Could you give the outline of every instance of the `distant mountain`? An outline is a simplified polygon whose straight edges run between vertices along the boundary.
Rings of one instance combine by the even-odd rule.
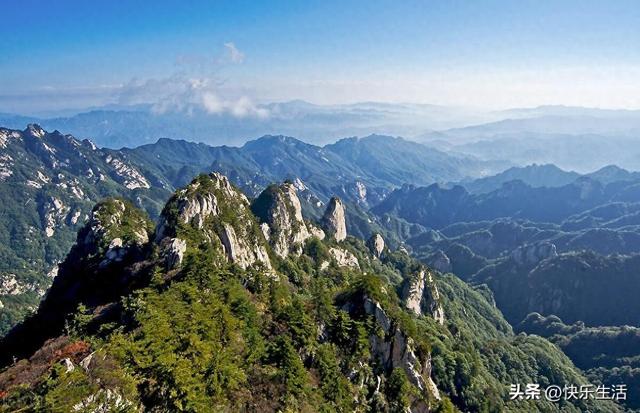
[[[545,164],[543,165],[534,164],[522,167],[512,167],[498,174],[475,179],[468,179],[457,183],[472,193],[487,193],[499,189],[502,185],[511,181],[520,181],[534,188],[545,187],[559,187],[567,185],[575,181],[581,177],[592,179],[604,185],[614,183],[633,182],[640,182],[640,172],[632,172],[614,165],[609,165],[601,168],[596,171],[584,174],[580,174],[576,172],[563,170],[552,164]],[[453,183],[448,186],[457,184]]]
[[[607,184],[620,181],[640,181],[640,172],[630,172],[625,169],[619,167],[615,165],[608,165],[592,173],[586,174],[586,176],[599,181],[604,184]]]
[[[631,136],[607,135],[595,135],[541,134],[529,132],[497,135],[456,145],[455,140],[446,138],[424,144],[447,152],[470,156],[489,161],[502,160],[509,160],[513,165],[546,164],[553,164],[565,170],[571,170],[581,173],[589,173],[612,163],[630,170],[640,170],[640,146],[635,133]]]
[[[344,139],[330,145],[325,146],[326,149],[339,155],[345,163],[356,166],[370,174],[380,181],[398,185],[406,183],[424,183],[443,182],[443,178],[463,174],[469,176],[480,176],[492,170],[499,170],[505,163],[482,163],[468,157],[451,155],[402,138],[395,138],[387,136],[372,135],[361,139],[355,138]]]
[[[418,187],[407,185],[394,191],[371,210],[377,214],[394,214],[410,222],[437,229],[458,222],[465,222],[491,220],[502,217],[508,217],[535,221],[560,223],[571,216],[611,202],[640,202],[640,191],[636,182],[623,182],[607,185],[586,177],[581,177],[570,184],[553,188],[542,187],[534,188],[520,181],[511,181],[503,184],[499,189],[483,194],[472,194],[462,187],[444,188],[436,184],[426,187]]]
[[[543,134],[590,135],[588,134],[600,135],[633,136],[640,128],[640,111],[625,111],[616,116],[607,115],[599,116],[589,114],[575,113],[559,115],[555,114],[546,114],[539,116],[514,119],[505,119],[489,123],[446,130],[441,132],[456,143],[484,140],[498,136],[515,135],[523,133]],[[428,133],[422,136],[423,141],[433,140]],[[436,134],[434,138],[441,138],[442,134]]]
[[[561,169],[554,165],[550,164],[540,165],[535,164],[522,167],[512,167],[498,174],[491,176],[459,183],[472,193],[484,193],[491,192],[498,189],[504,184],[511,181],[519,180],[532,187],[559,187],[569,184],[582,175],[575,172],[568,172]],[[588,175],[599,181],[599,175],[594,174]],[[613,182],[608,178],[606,183]]]
[[[485,112],[452,107],[421,104],[399,104],[368,102],[342,105],[317,105],[298,100],[294,101],[262,104],[256,106],[256,113],[239,116],[226,113],[209,113],[196,107],[186,112],[159,111],[152,105],[140,105],[125,107],[112,105],[88,110],[72,115],[39,118],[12,116],[0,116],[0,124],[19,129],[24,128],[27,123],[37,122],[47,129],[63,130],[79,137],[92,139],[100,146],[112,148],[133,147],[154,142],[161,138],[182,139],[218,146],[223,144],[240,146],[252,137],[273,134],[280,134],[303,137],[306,141],[318,144],[325,144],[346,136],[362,136],[377,133],[406,136],[414,136],[427,130],[444,129],[499,119]]]
[[[432,131],[417,136],[416,140],[442,150],[474,156],[486,160],[510,160],[515,166],[533,164],[553,164],[563,169],[586,173],[614,163],[619,166],[633,170],[640,170],[640,144],[637,139],[640,132],[640,110],[610,110],[557,106],[547,106],[529,109],[517,109],[493,113],[501,120],[446,130]]]
[[[182,185],[195,173],[208,170],[220,170],[227,174],[245,190],[253,194],[267,183],[283,179],[300,179],[317,194],[327,199],[335,193],[366,206],[376,204],[381,198],[380,190],[387,190],[407,182],[419,185],[458,180],[468,176],[475,176],[500,169],[500,163],[483,162],[467,157],[452,156],[437,150],[400,138],[376,135],[360,138],[350,138],[322,147],[306,143],[294,138],[280,135],[264,137],[248,142],[241,147],[212,147],[201,144],[163,139],[154,144],[123,150],[129,158],[139,163],[153,168],[153,172],[169,178],[174,186]]]
[[[524,118],[536,118],[544,116],[558,116],[587,117],[607,119],[619,119],[632,118],[640,116],[640,110],[614,109],[593,108],[561,105],[543,105],[538,107],[528,108],[517,108],[500,111],[498,113],[499,116],[511,119]]]

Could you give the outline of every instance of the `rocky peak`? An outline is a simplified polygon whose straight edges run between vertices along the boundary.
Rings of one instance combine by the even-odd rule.
[[[120,199],[108,199],[96,205],[92,211],[89,220],[83,229],[79,232],[76,247],[81,249],[87,257],[94,255],[101,258],[100,266],[104,267],[114,262],[121,262],[133,250],[139,251],[148,242],[152,224],[144,214],[128,202]]]
[[[314,228],[303,219],[301,206],[296,187],[293,183],[286,182],[278,186],[272,185],[265,189],[251,205],[252,211],[261,222],[263,232],[276,253],[281,257],[285,257],[291,253],[300,254],[305,241],[314,235],[319,235],[320,239],[324,237],[324,233],[320,234],[321,230]]]
[[[113,302],[123,295],[148,283],[150,267],[147,262],[149,255],[149,235],[152,230],[152,224],[145,214],[126,201],[112,198],[99,203],[93,208],[89,220],[79,232],[75,244],[66,258],[59,266],[58,273],[36,312],[20,329],[12,330],[7,337],[12,336],[7,345],[0,341],[0,360],[8,354],[23,354],[33,352],[48,339],[60,334],[70,314],[76,311],[80,303],[90,307],[96,307]]]
[[[367,246],[373,255],[377,258],[381,257],[385,247],[385,243],[383,238],[380,234],[376,233],[371,236],[367,242]]]
[[[156,232],[156,242],[161,245],[161,249],[167,260],[167,266],[172,267],[180,263],[188,245],[196,245],[203,241],[208,242],[221,249],[226,258],[244,268],[259,262],[271,269],[271,265],[266,248],[264,236],[251,213],[249,202],[246,196],[231,184],[228,178],[218,173],[213,173],[208,175],[202,175],[195,179],[186,187],[180,190],[170,199],[162,212]]]
[[[24,133],[29,136],[40,139],[44,137],[46,133],[42,127],[41,127],[37,124],[29,124],[25,130]]]
[[[440,324],[444,324],[444,311],[442,306],[439,292],[431,271],[422,268],[418,272],[406,282],[403,289],[402,296],[406,308],[412,311],[418,316],[423,315],[423,309],[426,309],[435,320]]]
[[[510,255],[511,259],[519,265],[534,265],[543,260],[558,256],[555,244],[547,242],[536,244],[529,244],[521,246],[514,250]]]
[[[346,239],[347,233],[346,227],[345,210],[344,205],[340,199],[334,196],[330,201],[324,214],[322,221],[324,228],[330,236],[333,236],[337,242]]]

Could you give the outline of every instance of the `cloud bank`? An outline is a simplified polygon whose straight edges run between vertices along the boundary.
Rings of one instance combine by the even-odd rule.
[[[224,45],[224,52],[217,56],[180,56],[177,62],[181,70],[168,77],[162,78],[154,78],[143,80],[133,79],[121,87],[117,92],[117,102],[123,105],[150,104],[153,112],[159,114],[174,112],[192,115],[199,113],[203,113],[212,115],[225,114],[240,118],[250,117],[259,118],[269,118],[269,111],[255,104],[248,96],[230,97],[225,97],[221,90],[224,83],[219,77],[220,71],[227,66],[241,64],[246,56],[237,48],[233,42],[228,42]]]

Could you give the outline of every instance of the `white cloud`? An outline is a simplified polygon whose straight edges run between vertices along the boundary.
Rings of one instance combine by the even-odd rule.
[[[250,116],[254,117],[265,118],[269,116],[269,113],[267,109],[257,107],[249,98],[244,96],[233,102],[229,102],[228,108],[231,114],[235,116],[240,118]]]
[[[152,104],[152,110],[156,113],[179,112],[189,114],[200,112],[211,114],[227,114],[240,118],[248,117],[265,118],[269,116],[268,110],[258,106],[247,96],[225,97],[221,90],[222,83],[218,78],[217,73],[224,62],[241,63],[244,58],[244,54],[238,50],[232,41],[224,44],[225,50],[225,55],[217,59],[211,59],[201,56],[180,57],[179,62],[182,71],[166,78],[154,78],[143,81],[135,79],[124,85],[118,90],[117,97],[119,104],[132,104],[147,103]]]
[[[228,54],[228,58],[230,62],[235,63],[241,63],[244,61],[245,55],[237,48],[233,42],[226,42],[228,43],[224,43],[224,47],[225,47]]]

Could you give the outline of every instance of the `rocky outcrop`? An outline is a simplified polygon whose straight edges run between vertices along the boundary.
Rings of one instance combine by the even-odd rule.
[[[147,189],[151,187],[150,183],[137,169],[121,160],[111,155],[106,155],[105,162],[113,168],[112,178],[130,190],[141,188]]]
[[[555,244],[547,242],[536,244],[528,244],[517,248],[511,253],[510,257],[517,265],[534,265],[543,260],[550,258],[557,257],[558,255]]]
[[[452,264],[450,259],[442,250],[438,250],[430,257],[428,262],[430,267],[442,273],[448,273],[452,272]]]
[[[0,182],[7,179],[13,175],[13,170],[14,160],[10,155],[6,154],[2,154],[0,157]]]
[[[54,197],[50,197],[40,206],[39,210],[45,235],[48,238],[52,237],[55,233],[56,228],[63,224],[69,210],[69,207],[64,204],[59,198]]]
[[[333,236],[335,240],[339,242],[345,239],[347,235],[345,213],[344,205],[340,199],[336,197],[332,197],[328,205],[322,220],[323,226],[329,236]]]
[[[402,296],[406,308],[412,311],[418,316],[423,315],[425,310],[440,324],[444,324],[444,310],[441,303],[440,295],[431,272],[422,268],[410,281],[406,282],[403,289]]]
[[[242,268],[246,268],[255,263],[259,262],[271,268],[269,257],[267,251],[263,245],[253,242],[245,236],[239,236],[232,225],[228,223],[223,223],[223,229],[219,235],[223,246],[223,250],[230,261],[236,263]]]
[[[420,360],[415,351],[413,340],[404,333],[388,316],[379,303],[365,296],[363,304],[365,313],[373,317],[384,333],[384,336],[373,335],[369,337],[372,353],[381,365],[390,370],[400,368],[404,370],[409,380],[413,384],[422,392],[427,392],[439,401],[441,396],[435,384],[431,378],[431,359],[430,354]],[[429,411],[427,405],[415,399],[411,411]]]
[[[19,295],[31,290],[34,289],[30,286],[17,280],[15,274],[0,274],[0,295]]]
[[[84,228],[79,232],[76,246],[82,250],[86,256],[94,256],[102,258],[99,264],[103,268],[112,263],[122,262],[132,250],[138,252],[149,242],[150,223],[146,216],[126,201],[118,199],[111,199],[98,204],[94,208],[88,221]]]
[[[325,232],[304,221],[300,201],[297,195],[297,187],[292,183],[286,182],[279,186],[272,185],[265,189],[251,205],[251,209],[261,222],[261,229],[276,254],[283,258],[293,253],[299,255],[306,240],[313,236],[323,239]]]
[[[76,242],[64,261],[58,265],[58,273],[40,304],[37,312],[24,322],[20,329],[11,330],[7,337],[6,345],[0,340],[0,360],[11,354],[25,354],[35,350],[48,339],[62,332],[69,315],[77,310],[80,303],[92,309],[119,300],[123,295],[147,285],[154,267],[149,259],[151,255],[150,234],[152,230],[152,224],[145,214],[127,201],[120,199],[107,199],[94,207],[87,222],[77,235]]]
[[[165,265],[166,269],[170,270],[176,268],[180,266],[184,257],[184,253],[186,252],[187,245],[185,240],[178,238],[166,238],[163,242],[162,248]]]
[[[166,213],[162,215],[156,231],[156,240],[160,241],[175,231],[175,227],[178,223],[191,225],[198,229],[202,229],[205,221],[210,215],[219,215],[219,210],[216,197],[211,193],[196,193],[191,197],[186,196],[188,190],[184,189],[177,193],[184,196],[179,196],[175,202],[177,211],[177,222],[169,222],[173,217],[168,217]],[[194,185],[192,189],[197,189],[198,185]]]
[[[371,236],[367,242],[367,246],[372,254],[377,258],[381,258],[383,252],[385,247],[385,243],[383,238],[380,234],[376,233]]]
[[[270,269],[271,265],[266,246],[266,235],[257,223],[250,210],[250,205],[246,196],[232,185],[228,178],[218,173],[207,175],[201,175],[185,188],[176,192],[166,205],[160,218],[156,233],[156,242],[168,248],[165,253],[167,259],[166,264],[174,266],[180,262],[188,243],[208,242],[219,248],[227,259],[243,268],[259,263]],[[167,238],[184,240],[185,244],[183,249],[181,242],[163,241]]]
[[[345,267],[360,268],[359,262],[355,255],[349,251],[345,249],[331,247],[329,251],[331,255],[335,260],[338,266]]]

